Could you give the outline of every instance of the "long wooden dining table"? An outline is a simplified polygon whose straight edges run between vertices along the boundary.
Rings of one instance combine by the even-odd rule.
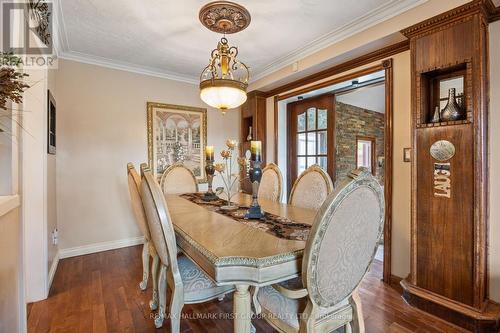
[[[284,239],[206,208],[177,195],[165,195],[166,201],[175,230],[178,247],[219,285],[235,285],[236,289],[233,299],[234,332],[243,333],[249,333],[251,329],[251,303],[250,286],[261,287],[290,279],[298,276],[301,270],[301,263],[303,251],[305,247],[305,241]],[[263,211],[294,221],[311,225],[317,211],[297,207],[264,199],[258,199]],[[251,195],[239,193],[231,200],[239,205],[249,206],[251,202]]]

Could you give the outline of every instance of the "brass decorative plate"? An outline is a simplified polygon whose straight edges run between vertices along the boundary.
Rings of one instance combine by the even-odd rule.
[[[250,14],[247,9],[240,5],[229,1],[214,1],[207,4],[200,9],[199,18],[202,24],[210,30],[219,33],[232,34],[243,30],[250,24],[251,18]]]
[[[445,161],[450,159],[455,155],[456,149],[455,151],[455,146],[450,142],[446,140],[440,140],[433,143],[430,149],[430,153],[433,158],[439,161]]]

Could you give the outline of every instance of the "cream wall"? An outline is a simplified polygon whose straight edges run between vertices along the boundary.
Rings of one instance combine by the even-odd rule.
[[[97,244],[119,242],[141,236],[136,226],[130,206],[126,177],[126,163],[130,161],[138,168],[140,163],[147,162],[146,101],[151,101],[200,107],[206,107],[199,97],[199,91],[196,85],[178,82],[65,60],[60,60],[56,78],[58,95],[57,104],[58,115],[57,122],[57,220],[59,228],[61,254],[73,250],[78,251]],[[215,146],[216,151],[220,151],[227,137],[239,139],[239,111],[229,111],[224,117],[216,109],[208,109],[208,143]]]
[[[24,70],[29,76],[25,79],[30,88],[26,90],[23,96],[22,115],[21,155],[22,205],[21,210],[23,223],[26,282],[26,297],[28,302],[38,301],[46,298],[48,294],[47,225],[47,170],[46,137],[47,110],[46,106],[47,86],[47,70],[40,68],[29,68]]]
[[[492,23],[489,27],[490,31],[490,105],[489,110],[490,114],[489,129],[489,143],[490,165],[489,186],[490,192],[489,205],[490,209],[489,224],[489,257],[490,279],[490,298],[500,303],[500,94],[500,21]]]
[[[393,78],[394,82],[393,101],[393,195],[392,246],[392,274],[401,277],[406,277],[410,271],[410,241],[411,175],[410,163],[403,162],[403,148],[411,146],[411,117],[410,51],[407,51],[393,56]],[[268,148],[269,156],[274,156],[274,117],[269,116],[274,113],[274,104],[270,102],[273,98],[267,99],[267,110],[268,120],[272,125],[273,130],[267,132],[268,147],[273,147],[270,152]],[[317,82],[325,81],[382,63],[380,61],[334,76],[325,79]],[[294,90],[302,89],[302,86]]]
[[[57,155],[48,154],[46,148],[47,160],[47,228],[46,232],[47,240],[47,268],[49,272],[49,280],[50,278],[50,272],[56,268],[54,261],[55,259],[57,263],[58,246],[53,244],[52,239],[52,233],[57,227],[56,181],[56,161]],[[57,105],[57,94],[56,75],[55,70],[48,70],[47,80],[48,88],[56,101],[56,107]],[[47,105],[46,107],[48,113],[48,104],[47,100],[43,102]]]
[[[15,208],[4,215],[0,215],[0,332],[21,332],[25,330],[22,323],[25,319],[22,319],[25,313],[22,309],[26,306],[23,304],[22,286],[23,280],[22,267],[21,222],[19,216],[19,208]]]

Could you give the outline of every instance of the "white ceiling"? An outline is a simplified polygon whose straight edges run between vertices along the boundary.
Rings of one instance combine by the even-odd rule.
[[[209,1],[201,0],[59,0],[59,56],[64,58],[191,82],[197,82],[201,71],[207,64],[210,52],[216,45],[221,36],[206,29],[198,20],[198,10]],[[359,0],[346,2],[342,0],[238,0],[237,2],[246,7],[252,15],[251,25],[241,33],[227,36],[230,43],[239,47],[240,59],[251,67],[251,76],[255,79],[292,63],[303,57],[401,13],[427,0]]]
[[[374,85],[360,88],[348,93],[336,95],[336,100],[342,103],[357,106],[357,107],[381,113],[385,113],[385,86],[382,82],[382,84]]]

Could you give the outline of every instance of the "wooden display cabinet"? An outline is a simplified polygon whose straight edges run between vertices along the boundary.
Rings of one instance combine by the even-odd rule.
[[[264,93],[259,91],[253,91],[248,94],[247,100],[241,107],[241,115],[240,136],[241,140],[240,147],[240,156],[245,156],[246,151],[250,149],[250,142],[247,138],[250,131],[250,127],[252,127],[252,140],[262,141],[262,167],[264,167],[266,162],[266,98]],[[250,182],[246,177],[246,170],[242,170],[241,176],[240,187],[243,192],[250,193],[252,192],[252,187]]]
[[[485,1],[474,1],[403,30],[403,34],[410,39],[412,82],[412,111],[413,115],[412,138],[412,209],[411,232],[411,271],[409,276],[402,281],[403,296],[412,305],[475,332],[498,332],[500,311],[488,298],[487,239],[487,212],[488,170],[487,134],[488,112],[487,108],[488,64],[488,9]],[[431,122],[435,107],[443,108],[443,88],[450,85],[461,92],[460,103],[466,112],[461,120]]]

